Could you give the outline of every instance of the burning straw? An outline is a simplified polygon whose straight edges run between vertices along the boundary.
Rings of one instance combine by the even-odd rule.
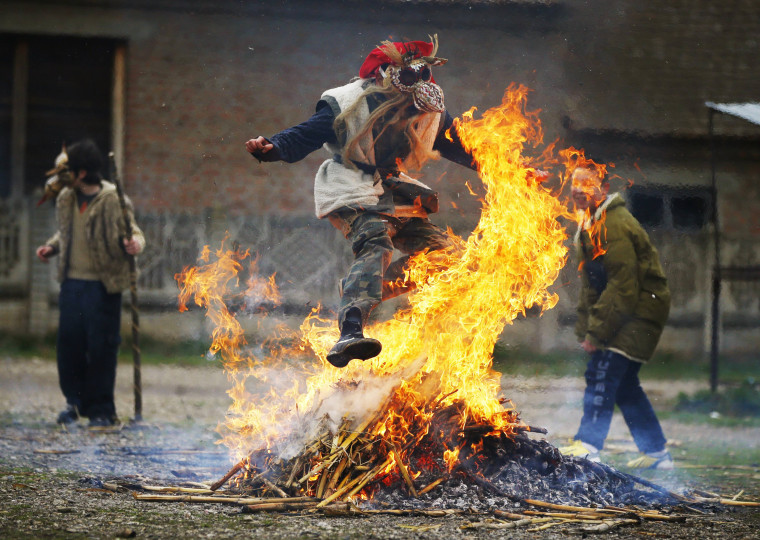
[[[466,407],[460,400],[442,408],[438,399],[432,399],[420,405],[401,400],[402,394],[396,391],[367,419],[356,427],[346,418],[335,432],[326,428],[299,454],[287,461],[264,450],[255,452],[237,464],[219,481],[211,486],[216,489],[235,476],[236,489],[262,496],[285,497],[307,494],[320,499],[319,508],[335,501],[348,501],[360,494],[365,498],[381,485],[399,485],[415,498],[432,490],[467,465],[474,469],[482,457],[474,452],[473,447],[483,446],[483,436],[490,433],[495,441],[507,436],[505,431],[496,431],[493,426],[479,423],[466,415]],[[400,418],[411,418],[415,421],[406,427],[400,436],[389,439],[386,435],[394,430],[394,424]],[[516,425],[516,413],[504,411],[512,416]],[[444,456],[437,461],[434,456]]]
[[[521,452],[546,473],[562,461],[553,446],[530,447],[527,433],[536,430],[522,423],[516,410],[501,395],[501,375],[491,370],[492,351],[503,328],[530,307],[553,308],[558,296],[549,290],[565,263],[567,235],[557,218],[566,212],[558,197],[535,180],[533,164],[523,153],[524,146],[541,144],[542,132],[536,113],[526,111],[527,88],[509,87],[501,105],[476,118],[473,109],[456,122],[457,133],[476,160],[484,189],[480,222],[467,240],[453,236],[454,249],[417,255],[409,262],[408,277],[418,287],[408,295],[409,305],[388,321],[371,326],[365,332],[384,343],[381,356],[365,362],[353,361],[344,369],[335,369],[326,362],[326,353],[337,338],[337,324],[322,318],[318,308],[303,322],[298,333],[283,329],[255,349],[248,347],[237,316],[278,302],[280,296],[273,277],[259,278],[254,261],[245,266],[249,254],[238,249],[204,250],[199,266],[178,273],[181,311],[191,299],[206,310],[215,327],[210,351],[221,359],[233,387],[228,391],[233,403],[218,430],[235,457],[235,467],[212,486],[215,490],[228,483],[245,495],[280,498],[312,497],[318,500],[276,504],[313,504],[321,509],[333,503],[365,499],[390,486],[415,499],[459,479],[500,496],[510,495],[488,478],[514,454]],[[612,475],[619,484],[631,480]]]

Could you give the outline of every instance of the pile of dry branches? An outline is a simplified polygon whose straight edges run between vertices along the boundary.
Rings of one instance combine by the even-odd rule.
[[[234,466],[224,477],[210,487],[217,490],[232,478],[237,492],[261,496],[288,497],[312,496],[320,500],[317,506],[322,507],[336,501],[346,501],[358,495],[370,496],[380,484],[402,486],[410,496],[416,497],[433,489],[454,474],[476,469],[478,462],[488,458],[486,439],[498,441],[529,430],[545,433],[542,429],[520,425],[515,411],[505,410],[509,430],[495,430],[492,425],[477,422],[468,414],[464,402],[457,400],[446,406],[440,405],[450,394],[419,403],[395,390],[374,413],[355,428],[351,419],[344,419],[336,430],[325,428],[295,457],[286,461],[272,455],[266,449],[254,452]],[[456,463],[456,469],[445,462],[444,455],[450,455]],[[415,477],[410,468],[417,471]]]

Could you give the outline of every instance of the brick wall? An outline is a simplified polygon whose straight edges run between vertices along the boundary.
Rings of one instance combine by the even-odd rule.
[[[271,5],[257,2],[185,0],[7,1],[0,5],[0,32],[110,37],[125,40],[127,51],[125,165],[122,174],[126,190],[142,213],[196,216],[203,228],[246,230],[241,222],[284,218],[303,227],[303,238],[315,238],[307,228],[314,224],[312,190],[314,171],[327,154],[316,152],[298,164],[259,164],[244,151],[243,141],[258,134],[267,135],[308,118],[323,89],[341,85],[353,77],[367,52],[385,37],[419,39],[437,32],[440,39],[439,54],[450,61],[434,75],[445,91],[447,107],[455,116],[475,105],[481,110],[498,104],[505,89],[512,81],[532,87],[528,106],[541,109],[546,141],[567,145],[578,143],[578,127],[619,143],[618,168],[632,171],[636,182],[709,185],[709,162],[705,141],[698,138],[700,122],[689,124],[689,157],[648,155],[645,124],[652,111],[661,110],[667,93],[666,114],[657,113],[658,126],[672,124],[674,137],[683,132],[678,124],[694,105],[678,110],[680,100],[658,82],[660,78],[647,79],[648,55],[663,69],[663,38],[648,31],[643,13],[657,13],[659,2],[621,4],[615,11],[600,0],[583,4],[556,2],[526,7],[510,2],[468,7],[421,3],[341,1],[332,2],[286,1]],[[722,227],[736,237],[758,236],[757,217],[760,213],[757,155],[731,155],[720,163]],[[435,163],[427,168],[424,180],[440,191],[442,212],[434,219],[465,234],[476,220],[479,204],[464,185],[467,180],[478,190],[475,174],[458,166]],[[727,77],[708,92],[714,100],[743,98]],[[693,66],[688,50],[680,49],[670,77],[678,78],[678,66]],[[638,48],[634,51],[618,38],[635,25]],[[641,90],[631,86],[628,61],[633,54]],[[171,231],[178,239],[192,235],[190,228],[177,227]],[[163,254],[171,240],[162,237],[155,258]],[[331,262],[339,268],[347,254],[342,249]],[[652,28],[668,28],[667,18]],[[706,294],[707,284],[699,282],[700,294]],[[557,309],[572,311],[569,301]],[[757,314],[756,301],[749,311]]]
[[[346,83],[355,75],[366,53],[389,34],[424,40],[429,33],[439,32],[441,56],[450,58],[449,64],[435,72],[446,93],[447,105],[455,116],[475,105],[482,109],[498,104],[505,88],[512,80],[538,86],[536,70],[555,79],[559,69],[551,70],[537,32],[530,48],[524,47],[525,36],[510,36],[494,28],[473,27],[473,21],[455,29],[445,20],[417,26],[358,21],[342,9],[323,6],[323,12],[318,20],[301,19],[292,12],[247,15],[160,13],[152,17],[147,30],[133,36],[128,41],[128,88],[125,180],[136,203],[147,208],[186,209],[221,206],[231,213],[313,215],[312,183],[315,171],[327,154],[319,150],[298,164],[258,164],[243,148],[244,141],[259,134],[268,135],[308,118],[323,90]],[[465,211],[478,207],[475,202],[469,205],[464,181],[476,177],[462,168],[436,164],[425,177],[433,183],[446,172],[448,178],[438,186]],[[484,49],[485,43],[499,41],[499,47]]]

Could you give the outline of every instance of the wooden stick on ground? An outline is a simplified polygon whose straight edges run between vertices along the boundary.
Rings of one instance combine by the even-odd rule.
[[[596,512],[600,509],[593,508],[564,505],[556,504],[537,500],[529,499],[524,499],[523,503],[524,502],[531,505],[536,506],[548,508],[556,510],[561,510],[575,512]]]
[[[430,491],[439,485],[443,482],[449,477],[445,476],[435,480],[423,488],[418,492],[418,495],[422,495]]]
[[[732,499],[720,499],[716,502],[728,506],[734,506],[755,507],[760,507],[760,502],[748,501],[736,501]]]
[[[531,524],[537,523],[539,519],[522,519],[516,521],[506,522],[498,520],[492,521],[469,522],[459,527],[462,529],[511,529]]]
[[[211,491],[215,491],[223,485],[233,476],[239,472],[244,466],[245,460],[241,460],[228,471],[221,479],[210,486]]]
[[[318,502],[294,502],[290,503],[276,502],[271,503],[262,503],[247,505],[244,506],[244,512],[275,512],[293,510],[300,510],[306,508],[311,508],[316,506]]]
[[[525,515],[503,511],[504,510],[494,509],[493,512],[494,516],[507,519],[514,520],[521,520],[526,519]]]
[[[143,485],[141,489],[148,491],[162,493],[183,493],[206,494],[212,494],[215,492],[210,489],[180,487],[166,486],[157,486]]]
[[[216,503],[239,504],[254,504],[274,502],[280,503],[303,502],[319,502],[314,497],[288,497],[284,498],[262,497],[236,497],[214,496],[174,495],[161,495],[141,494],[133,493],[133,497],[137,500],[149,502],[174,502],[197,503]]]
[[[605,520],[600,524],[588,527],[581,528],[581,531],[585,533],[598,533],[607,532],[619,527],[627,525],[639,524],[638,520],[632,519],[621,519],[617,520]]]
[[[605,515],[605,514],[593,512],[578,512],[574,513],[562,512],[554,512],[534,511],[526,510],[524,515],[532,515],[550,517],[558,519],[571,519],[594,520],[602,518],[610,518],[609,514]]]
[[[680,515],[672,515],[662,514],[657,512],[647,511],[635,513],[636,515],[644,519],[656,521],[679,522],[683,522],[686,520],[686,516]]]

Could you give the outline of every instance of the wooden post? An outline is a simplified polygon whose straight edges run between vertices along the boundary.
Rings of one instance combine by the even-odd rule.
[[[142,397],[141,374],[141,362],[139,338],[139,317],[137,295],[137,277],[136,260],[133,255],[127,254],[130,271],[130,289],[131,297],[130,306],[132,325],[133,374],[134,402],[134,422],[142,422]],[[110,151],[109,156],[111,180],[116,186],[123,217],[127,240],[132,238],[132,227],[124,194],[118,175],[114,153]]]
[[[719,361],[720,308],[721,280],[720,255],[720,236],[718,214],[718,202],[716,176],[716,157],[713,122],[715,110],[709,107],[709,135],[711,170],[711,185],[712,205],[711,220],[713,225],[714,241],[714,262],[712,276],[711,336],[710,359],[710,388],[712,393],[716,392],[718,387]]]

